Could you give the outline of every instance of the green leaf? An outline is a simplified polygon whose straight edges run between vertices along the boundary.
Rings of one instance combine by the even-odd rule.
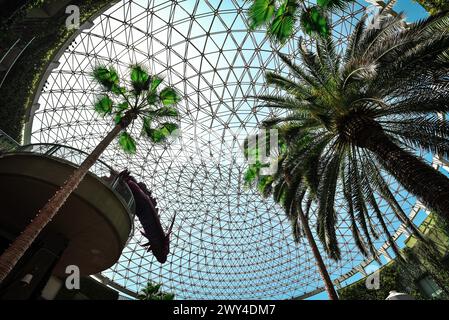
[[[354,0],[317,0],[317,5],[318,5],[324,9],[329,10],[338,9],[342,10],[345,9],[350,2],[354,2]]]
[[[163,298],[161,299],[164,300],[173,300],[175,296],[174,294],[164,294]]]
[[[287,144],[285,142],[281,141],[279,144],[279,154],[282,155],[287,152],[288,148],[287,150]]]
[[[283,43],[290,38],[294,31],[294,25],[296,20],[295,16],[298,8],[296,1],[290,0],[285,0],[283,4],[279,8],[276,12],[275,17],[268,29],[268,34],[275,39],[281,43]]]
[[[278,202],[282,207],[285,207],[285,203],[287,194],[287,192],[285,189],[280,195]]]
[[[93,74],[96,80],[97,80],[100,82],[105,81],[109,79],[109,70],[104,66],[99,66],[94,69],[94,73]]]
[[[174,123],[163,123],[162,125],[158,130],[163,134],[164,138],[164,140],[169,136],[176,130],[178,129],[178,125]]]
[[[294,21],[293,17],[287,16],[282,16],[282,15],[276,17],[273,22],[270,26],[268,30],[269,35],[271,36],[281,43],[284,43],[293,33]]]
[[[120,111],[120,112],[125,110],[128,109],[129,106],[127,102],[123,102],[119,104],[118,104],[116,108]]]
[[[119,83],[119,77],[117,71],[112,67],[107,68],[106,66],[99,66],[94,69],[93,74],[94,78],[108,90],[112,91],[113,87],[115,86],[117,87]]]
[[[321,6],[322,7],[326,7],[331,0],[317,0],[317,5]]]
[[[111,92],[112,92],[117,95],[124,94],[126,91],[126,89],[115,84],[113,84],[111,88]]]
[[[159,98],[156,92],[152,92],[150,93],[149,93],[147,97],[147,101],[149,105],[156,105],[159,99]]]
[[[113,102],[108,96],[104,96],[95,103],[94,107],[95,111],[104,116],[107,114],[109,114],[112,112]]]
[[[328,20],[326,16],[321,9],[315,6],[305,11],[304,11],[301,17],[301,21],[302,27],[305,33],[312,35],[315,33],[323,36],[327,36],[330,32],[330,25]]]
[[[180,127],[175,123],[171,123],[167,122],[162,124],[162,128],[161,129],[168,131],[169,134],[171,134]]]
[[[124,132],[120,135],[119,140],[119,144],[126,153],[133,154],[136,152],[136,144],[134,140],[127,132]]]
[[[259,193],[264,197],[267,197],[268,195],[268,191],[266,190],[270,188],[273,181],[273,177],[271,176],[264,176],[258,181],[258,185],[257,185]]]
[[[175,104],[180,101],[180,98],[174,89],[169,87],[166,87],[160,92],[159,97],[164,106]]]
[[[150,133],[149,135],[150,130],[152,130],[151,127],[152,118],[150,117],[145,117],[143,120],[143,132],[147,134],[149,137]]]
[[[119,124],[121,121],[123,117],[122,113],[120,112],[116,114],[114,118],[114,120],[115,124]]]
[[[250,165],[250,167],[245,171],[243,179],[244,179],[245,185],[246,186],[250,186],[255,180],[257,176],[257,172],[256,168],[252,165]]]
[[[161,284],[157,284],[153,285],[153,286],[150,291],[151,293],[156,294],[159,290],[161,286]]]
[[[164,135],[160,130],[156,129],[149,128],[148,130],[145,130],[146,133],[149,138],[155,143],[159,143],[165,140],[166,137]]]
[[[258,143],[256,140],[256,146],[253,148],[247,148],[245,154],[246,158],[250,158],[252,159],[259,160],[259,150]]]
[[[176,108],[168,106],[165,106],[163,107],[153,111],[149,111],[149,114],[153,117],[177,117],[178,115],[178,111]]]
[[[275,0],[254,0],[253,3],[249,9],[249,13],[250,29],[254,30],[255,29],[265,24],[270,21],[274,14],[275,10]]]
[[[162,82],[163,80],[163,79],[157,76],[154,76],[151,81],[150,90],[150,91],[154,92]]]
[[[169,135],[170,136],[177,128],[178,130],[178,125],[174,123],[164,123],[159,127],[155,129],[150,128],[148,124],[147,126],[144,119],[144,131],[151,140],[155,143],[159,143],[165,141]]]
[[[131,67],[131,80],[133,87],[137,94],[139,94],[144,90],[148,90],[149,86],[150,77],[146,70],[144,70],[140,65],[136,65]]]

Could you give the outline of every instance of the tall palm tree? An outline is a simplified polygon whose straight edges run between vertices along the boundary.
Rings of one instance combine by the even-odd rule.
[[[355,0],[317,0],[316,5],[311,6],[307,6],[305,0],[253,0],[249,10],[248,16],[250,29],[254,30],[262,26],[266,26],[269,37],[282,44],[290,38],[295,31],[297,21],[300,20],[303,31],[310,35],[314,34],[325,35],[329,34],[330,30],[330,13],[337,10],[343,10],[350,3]]]
[[[39,212],[33,220],[0,257],[0,283],[3,281],[43,229],[54,217],[72,193],[79,185],[91,167],[99,158],[103,152],[118,135],[118,143],[124,151],[131,154],[136,152],[136,142],[126,129],[139,118],[142,125],[142,134],[147,137],[154,143],[164,142],[179,126],[170,120],[178,116],[178,111],[174,106],[180,99],[176,91],[170,87],[159,88],[163,79],[157,76],[152,76],[140,65],[130,66],[130,87],[128,88],[125,83],[120,83],[118,73],[113,67],[99,66],[95,68],[93,74],[94,78],[103,88],[103,93],[98,99],[94,107],[95,111],[103,116],[108,116],[116,122],[113,128],[80,165],[67,179],[61,187]]]
[[[163,292],[160,290],[161,286],[161,284],[157,284],[150,282],[148,282],[146,287],[142,289],[138,296],[139,301],[140,300],[173,300],[175,296],[174,294],[170,293]]]
[[[286,124],[275,127],[280,137],[278,148],[280,152],[277,159],[271,159],[271,164],[263,163],[259,155],[261,151],[258,141],[254,149],[249,148],[248,141],[245,142],[245,154],[247,158],[251,155],[256,161],[249,166],[244,175],[245,187],[256,187],[262,196],[266,198],[270,196],[284,209],[291,224],[295,242],[300,242],[301,237],[305,237],[312,251],[318,269],[330,299],[337,301],[338,297],[324,262],[309,225],[310,212],[314,209],[318,194],[310,186],[314,178],[314,167],[317,163],[316,156],[312,156],[303,162],[295,161],[295,155],[289,155],[287,145],[299,142],[295,140],[300,128],[292,124]],[[384,181],[381,179],[382,195],[398,218],[403,222],[411,233],[425,245],[430,245],[402,209]],[[371,238],[362,241],[354,214],[353,209],[350,213],[352,233],[357,235],[356,242],[364,255],[368,255],[365,243],[369,244],[369,250],[372,257],[378,260]],[[376,202],[376,214],[382,229],[397,257],[402,260],[402,254],[394,241],[381,212]],[[261,169],[273,165],[275,161],[278,169],[273,175],[263,175]],[[338,250],[337,255],[332,257],[338,260],[341,256]],[[269,150],[269,134],[265,145]],[[370,225],[373,232],[372,220],[367,220]],[[305,140],[310,139],[310,136],[304,136]],[[374,231],[376,239],[379,236]],[[291,175],[294,170],[295,176]],[[336,237],[333,241],[337,243]]]
[[[309,214],[313,198],[305,178],[305,171],[303,175],[294,180],[288,179],[288,172],[285,171],[284,165],[288,162],[286,148],[291,141],[289,132],[292,128],[289,124],[277,127],[280,137],[278,147],[279,153],[277,159],[271,159],[273,164],[276,160],[277,170],[273,175],[264,175],[262,169],[271,165],[262,162],[262,152],[269,152],[273,149],[270,143],[270,135],[262,136],[258,136],[256,142],[255,146],[250,146],[247,139],[245,142],[244,149],[246,158],[252,157],[253,161],[249,166],[244,175],[245,187],[256,187],[263,197],[273,196],[276,203],[280,204],[286,213],[292,227],[292,232],[296,243],[300,242],[301,237],[305,236],[314,256],[315,261],[329,297],[332,300],[338,300],[338,296],[310,228],[309,223]],[[308,169],[308,165],[302,165],[304,171]],[[261,143],[260,140],[266,138],[265,144]],[[261,150],[262,146],[266,146],[266,150]],[[305,209],[302,208],[305,203]]]
[[[317,39],[315,52],[305,48],[301,42],[300,56],[303,66],[298,65],[287,56],[279,53],[281,60],[289,67],[293,78],[273,73],[266,73],[267,83],[283,91],[284,95],[267,95],[257,97],[267,103],[263,106],[286,110],[287,116],[267,119],[263,125],[270,127],[288,124],[288,131],[281,133],[288,138],[282,170],[288,188],[297,189],[298,193],[289,192],[298,201],[304,189],[301,181],[306,181],[308,190],[317,200],[317,232],[326,252],[334,259],[341,258],[335,228],[338,217],[335,208],[336,192],[343,194],[356,244],[364,255],[377,256],[371,239],[378,237],[369,212],[373,212],[396,254],[400,256],[397,248],[389,233],[379,205],[380,198],[385,199],[394,213],[415,232],[419,234],[400,207],[386,181],[386,175],[391,175],[407,190],[418,197],[425,206],[434,211],[445,220],[449,222],[449,179],[439,171],[434,169],[415,154],[415,148],[449,157],[449,123],[436,114],[449,111],[449,18],[447,13],[442,13],[406,26],[402,13],[394,17],[383,15],[379,21],[378,28],[366,28],[367,17],[363,17],[355,27],[343,56],[338,55],[334,43],[330,36]]]

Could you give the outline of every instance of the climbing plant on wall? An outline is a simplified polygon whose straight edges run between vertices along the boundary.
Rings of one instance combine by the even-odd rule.
[[[431,15],[447,10],[449,10],[449,2],[446,0],[413,0],[423,6]]]

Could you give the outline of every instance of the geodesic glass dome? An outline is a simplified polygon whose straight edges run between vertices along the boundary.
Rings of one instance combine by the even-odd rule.
[[[162,265],[139,245],[144,242],[139,231],[139,221],[135,221],[136,230],[116,265],[102,273],[103,279],[109,279],[111,285],[129,294],[139,291],[149,280],[163,284],[163,290],[175,293],[177,299],[276,299],[303,298],[323,290],[323,285],[306,240],[296,245],[292,237],[290,224],[282,210],[270,199],[264,199],[254,190],[245,190],[242,175],[247,165],[242,155],[240,145],[247,136],[257,132],[259,123],[275,111],[265,108],[256,108],[258,103],[252,96],[271,91],[264,84],[264,72],[268,70],[287,72],[273,52],[278,49],[295,57],[298,38],[293,39],[281,48],[271,44],[262,29],[249,33],[246,17],[249,0],[187,0],[183,1],[149,0],[125,0],[117,3],[96,18],[91,29],[81,31],[59,58],[59,66],[51,72],[38,99],[39,109],[33,113],[30,142],[53,142],[67,145],[90,152],[113,126],[113,122],[95,115],[92,106],[101,89],[93,82],[90,72],[97,63],[114,64],[123,78],[128,78],[128,65],[138,62],[148,67],[150,73],[163,75],[166,83],[175,87],[184,97],[179,105],[181,129],[180,137],[163,145],[153,145],[144,139],[138,139],[138,150],[135,156],[127,156],[113,143],[100,158],[120,171],[127,168],[151,189],[157,200],[162,222],[166,229],[176,214],[168,261]],[[339,220],[339,238],[343,259],[338,262],[325,259],[331,278],[339,285],[362,273],[372,260],[364,258],[358,253],[342,210]],[[333,15],[334,35],[343,48],[348,34],[365,9],[361,3],[355,2],[346,11]],[[404,209],[414,217],[420,209],[415,200],[391,180],[391,186]],[[383,202],[389,228],[396,239],[406,234],[401,225]],[[375,243],[385,262],[393,256],[384,239],[380,238]],[[130,130],[138,137],[140,124]],[[315,221],[311,216],[312,230]]]

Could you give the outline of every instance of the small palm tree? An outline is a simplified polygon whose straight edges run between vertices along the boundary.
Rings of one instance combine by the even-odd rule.
[[[250,29],[254,30],[262,26],[266,26],[268,35],[275,41],[282,44],[292,36],[295,31],[296,21],[300,20],[303,31],[310,35],[316,34],[321,35],[328,35],[330,31],[330,25],[329,16],[332,11],[344,9],[349,3],[354,2],[354,0],[317,0],[317,4],[310,7],[306,6],[306,1],[302,0],[253,0],[249,10],[249,21]]]
[[[286,150],[282,158],[280,183],[284,183],[286,191],[279,194],[278,199],[285,202],[288,197],[293,197],[296,207],[300,208],[304,189],[317,201],[317,234],[327,253],[334,259],[341,258],[335,229],[338,218],[335,206],[337,192],[343,196],[356,244],[364,255],[377,256],[371,239],[378,237],[370,213],[374,213],[397,255],[401,256],[387,228],[379,204],[381,198],[385,199],[395,214],[415,232],[419,234],[398,204],[385,179],[386,174],[393,176],[402,186],[421,200],[424,205],[433,210],[445,221],[449,221],[449,179],[415,155],[414,150],[418,148],[447,157],[449,156],[449,123],[436,114],[449,112],[449,18],[447,13],[442,13],[413,24],[405,25],[402,14],[394,17],[383,15],[378,28],[366,28],[366,16],[357,24],[350,38],[344,56],[338,55],[331,37],[317,38],[316,53],[300,45],[302,67],[284,55],[279,53],[280,58],[290,69],[293,79],[274,73],[266,73],[267,83],[283,91],[284,96],[267,95],[257,97],[267,103],[263,106],[286,110],[287,116],[268,119],[263,123],[267,128],[286,125],[280,132],[286,141]],[[276,191],[277,179],[271,178],[265,181],[262,187]]]
[[[161,288],[161,284],[157,284],[150,282],[148,282],[146,288],[142,289],[138,297],[139,300],[173,300],[175,296],[175,294],[162,292],[160,289]]]
[[[22,233],[0,257],[0,283],[2,282],[33,242],[42,230],[53,218],[64,204],[70,195],[79,185],[91,167],[98,159],[104,151],[117,136],[119,144],[126,153],[134,154],[136,150],[136,142],[127,130],[130,125],[138,119],[142,124],[142,134],[147,137],[154,143],[164,142],[179,126],[169,120],[178,117],[178,111],[174,106],[180,99],[175,90],[169,87],[160,88],[163,79],[157,76],[150,76],[146,70],[140,65],[135,65],[130,67],[130,88],[120,82],[117,71],[113,67],[100,66],[96,67],[93,73],[94,78],[104,89],[103,93],[95,104],[94,110],[103,116],[107,116],[114,120],[115,126],[87,157],[65,182],[55,194],[39,212],[35,219],[28,225]]]

